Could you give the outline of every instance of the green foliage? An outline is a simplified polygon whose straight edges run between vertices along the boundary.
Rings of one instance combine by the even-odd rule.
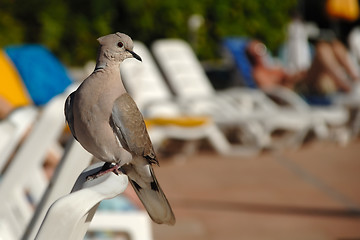
[[[191,42],[199,55],[202,59],[216,59],[219,55],[219,44],[222,38],[228,36],[246,36],[263,40],[273,51],[284,41],[284,29],[289,19],[288,11],[296,5],[297,0],[199,0],[195,1],[185,0],[67,0],[60,1],[56,0],[0,0],[0,46],[12,44],[35,42],[44,44],[67,64],[82,65],[88,60],[95,58],[98,44],[95,38],[114,32],[119,31],[129,34],[133,39],[137,39],[148,44],[159,38],[182,38]],[[195,32],[189,30],[188,23],[189,18],[195,14],[203,16],[204,21],[200,28]]]

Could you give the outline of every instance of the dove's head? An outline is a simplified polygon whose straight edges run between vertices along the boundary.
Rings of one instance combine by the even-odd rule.
[[[100,44],[100,58],[104,56],[110,61],[121,62],[127,58],[134,58],[140,61],[142,61],[140,57],[135,53],[133,51],[133,42],[131,38],[125,34],[117,32],[117,33],[104,36],[97,39]]]

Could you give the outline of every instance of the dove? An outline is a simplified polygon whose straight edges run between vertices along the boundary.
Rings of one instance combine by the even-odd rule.
[[[89,152],[104,163],[103,172],[125,173],[152,220],[159,224],[165,223],[171,225],[175,224],[175,217],[170,205],[155,176],[152,164],[159,164],[145,125],[143,117],[134,101],[127,92],[121,79],[120,70],[120,65],[126,58],[134,58],[142,62],[140,57],[133,50],[133,43],[131,38],[125,34],[119,32],[97,38],[100,45],[95,69],[65,101],[65,116],[71,132],[75,139]]]

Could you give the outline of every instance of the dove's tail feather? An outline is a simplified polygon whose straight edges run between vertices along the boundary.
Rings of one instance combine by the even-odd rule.
[[[132,173],[127,174],[132,185],[136,193],[140,199],[152,220],[159,224],[166,223],[164,224],[175,225],[175,217],[170,205],[165,195],[157,181],[151,165],[147,165],[150,171],[150,176],[140,176],[141,180],[137,180]],[[138,171],[134,170],[138,173],[135,175],[141,175]]]

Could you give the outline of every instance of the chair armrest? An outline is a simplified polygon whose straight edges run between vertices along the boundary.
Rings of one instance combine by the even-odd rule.
[[[72,193],[57,200],[50,208],[45,218],[35,239],[40,240],[45,240],[49,239],[58,240],[66,239],[71,240],[83,239],[84,236],[100,201],[114,197],[123,192],[126,188],[128,184],[128,179],[126,175],[116,175],[111,172],[88,182],[85,177],[100,170],[103,164],[104,163],[99,164],[95,164],[84,170],[78,179],[74,186]]]

